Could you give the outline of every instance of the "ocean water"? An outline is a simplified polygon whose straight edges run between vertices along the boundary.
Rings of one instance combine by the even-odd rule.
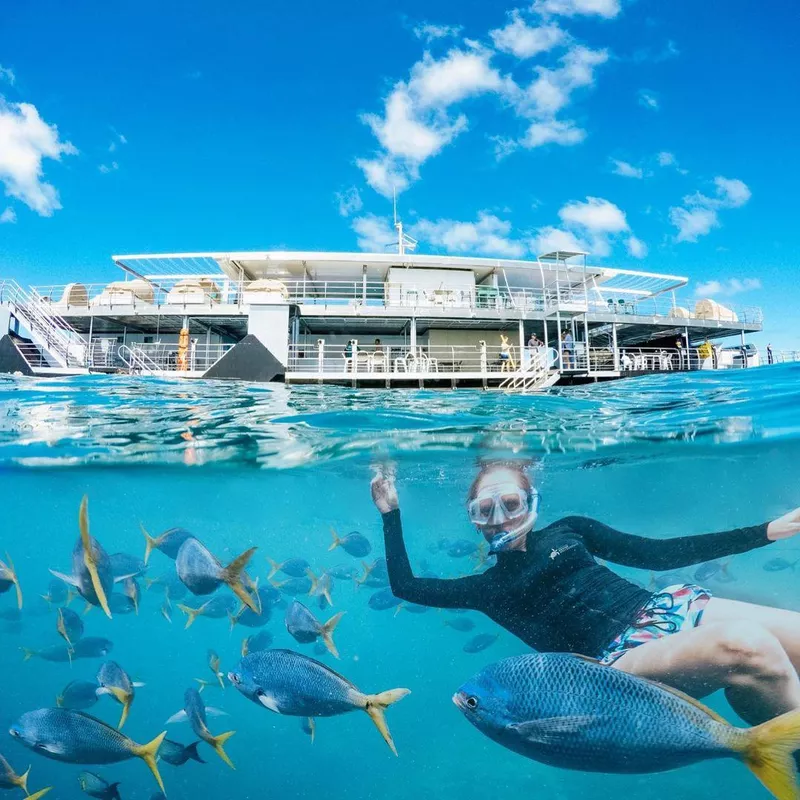
[[[478,459],[498,455],[529,456],[541,495],[540,526],[570,514],[588,515],[625,531],[658,538],[762,523],[800,504],[800,368],[784,365],[753,370],[645,377],[524,397],[482,392],[382,391],[92,377],[63,380],[0,378],[0,490],[3,550],[14,560],[26,599],[20,627],[0,619],[0,750],[19,771],[32,764],[30,790],[53,784],[52,798],[82,798],[76,776],[85,768],[51,761],[25,749],[4,732],[22,712],[50,705],[70,679],[92,679],[103,659],[53,663],[22,654],[58,642],[54,612],[41,598],[49,583],[48,567],[68,572],[82,496],[88,495],[91,531],[108,552],[144,553],[140,524],[155,533],[177,525],[193,532],[224,562],[255,545],[252,573],[266,581],[269,559],[305,557],[317,572],[342,563],[360,564],[340,549],[328,552],[332,531],[363,533],[373,545],[370,559],[383,554],[381,520],[369,497],[370,463],[387,457],[395,462],[406,539],[414,566],[452,577],[472,572],[476,562],[439,551],[439,540],[477,537],[465,514],[464,499]],[[238,769],[232,771],[203,743],[199,749],[208,764],[160,765],[169,798],[410,798],[581,798],[635,793],[656,800],[695,796],[756,798],[768,795],[742,765],[725,760],[658,775],[626,776],[568,772],[529,761],[494,744],[470,725],[450,700],[459,685],[486,664],[529,648],[476,612],[474,632],[463,634],[445,625],[448,612],[373,611],[367,604],[373,590],[337,579],[333,592],[334,608],[324,611],[307,601],[320,618],[347,611],[334,635],[342,658],[319,657],[368,693],[406,686],[413,693],[386,713],[400,757],[393,756],[365,713],[319,719],[313,745],[295,717],[280,717],[248,701],[232,687],[205,689],[204,700],[230,714],[208,722],[213,732],[238,731],[225,747]],[[170,624],[161,614],[162,593],[144,591],[139,614],[107,618],[96,608],[83,617],[87,634],[113,640],[112,657],[145,686],[138,691],[124,732],[143,743],[162,731],[196,677],[212,680],[206,650],[219,652],[225,672],[235,667],[246,630],[223,619],[200,619],[187,631],[176,607]],[[800,539],[736,557],[706,584],[717,595],[800,610],[797,571],[768,572],[762,567],[773,557],[800,560]],[[123,800],[148,800],[158,788],[145,765],[136,759],[117,765],[86,768],[120,784]],[[286,633],[280,608],[268,624],[276,645],[313,655],[313,645],[299,645]],[[494,645],[479,653],[464,653],[465,642],[476,633],[499,634]],[[103,697],[89,712],[116,725],[120,706]],[[174,569],[172,561],[155,551],[147,574],[154,579]],[[621,567],[618,571],[645,586],[657,584],[658,576]],[[186,743],[194,739],[187,725],[174,725],[168,737]],[[707,702],[741,725],[719,694]],[[0,613],[14,606],[13,591],[0,596]]]

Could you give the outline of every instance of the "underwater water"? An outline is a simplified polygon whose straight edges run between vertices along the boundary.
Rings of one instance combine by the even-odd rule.
[[[786,365],[751,370],[653,376],[522,397],[490,392],[381,391],[99,377],[58,380],[0,379],[0,550],[12,557],[26,598],[20,621],[13,620],[14,591],[0,595],[0,751],[19,772],[31,765],[30,790],[52,784],[51,798],[82,799],[77,777],[85,768],[119,783],[122,800],[150,800],[158,786],[142,761],[86,767],[52,761],[23,747],[5,731],[25,711],[52,705],[68,681],[94,678],[103,657],[56,664],[24,653],[59,643],[55,611],[42,599],[52,578],[47,568],[69,573],[81,498],[87,495],[91,531],[108,553],[145,554],[141,524],[153,535],[175,526],[191,530],[225,563],[250,547],[258,547],[249,572],[265,585],[273,561],[304,557],[316,574],[340,564],[361,569],[361,559],[330,548],[332,533],[361,532],[373,546],[367,562],[383,555],[381,519],[370,498],[371,463],[394,460],[407,546],[414,568],[453,578],[482,568],[473,558],[449,556],[441,540],[478,540],[463,503],[479,457],[529,456],[541,498],[539,527],[571,514],[590,516],[624,531],[657,538],[722,530],[764,522],[800,505],[800,368]],[[283,608],[276,607],[267,626],[275,645],[315,656],[369,693],[406,686],[412,693],[385,714],[400,756],[394,757],[365,713],[318,719],[313,745],[297,717],[277,715],[247,700],[234,687],[207,686],[202,697],[229,715],[208,720],[212,732],[237,731],[225,748],[236,767],[232,772],[204,742],[198,748],[207,764],[159,765],[169,798],[410,798],[581,798],[635,793],[656,800],[696,796],[750,798],[769,796],[744,766],[727,759],[655,775],[609,775],[564,771],[528,760],[489,740],[465,720],[450,698],[465,680],[491,661],[530,651],[526,645],[475,611],[460,616],[474,621],[474,630],[462,633],[446,623],[456,616],[444,611],[373,610],[367,602],[378,589],[335,578],[332,608],[320,609],[316,598],[301,598],[322,621],[346,611],[334,634],[340,660],[296,642],[285,629]],[[173,600],[170,623],[162,614],[164,590],[143,582],[139,613],[106,616],[96,607],[83,617],[85,634],[113,641],[111,656],[142,686],[137,691],[124,732],[142,744],[168,728],[170,738],[186,744],[195,740],[187,724],[165,725],[196,677],[214,682],[206,652],[217,651],[225,674],[239,662],[243,637],[259,631],[202,616],[186,631],[184,615]],[[702,581],[715,595],[799,610],[798,574],[792,565],[774,572],[763,567],[778,556],[793,564],[800,559],[800,537],[734,557]],[[121,707],[107,696],[87,711],[116,726]],[[146,575],[152,580],[174,571],[174,561],[154,551]],[[659,586],[659,575],[616,566],[619,573],[645,586]],[[493,644],[478,653],[464,652],[465,644],[477,634],[498,635]],[[741,723],[719,693],[706,701],[732,722]],[[679,571],[692,582],[696,566]],[[181,600],[198,606],[204,597]]]

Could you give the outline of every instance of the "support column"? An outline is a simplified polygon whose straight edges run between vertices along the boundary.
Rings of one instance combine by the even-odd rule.
[[[556,362],[558,365],[559,372],[562,373],[564,368],[562,352],[562,334],[560,312],[558,310],[556,315],[557,331],[557,352],[558,354]]]
[[[618,346],[617,327],[617,323],[612,323],[612,341],[614,370],[618,372],[620,369],[620,362]]]
[[[685,350],[686,354],[686,364],[685,368],[688,370],[692,370],[692,358],[691,353],[688,326],[684,327]]]
[[[519,371],[525,366],[526,360],[525,337],[524,326],[524,322],[520,317],[519,324],[519,357],[517,361]]]
[[[416,357],[417,337],[416,318],[412,317],[410,321],[409,338],[409,345],[410,349]]]
[[[86,362],[87,367],[93,366],[93,347],[92,343],[93,329],[93,315],[90,315],[88,338],[88,348]]]

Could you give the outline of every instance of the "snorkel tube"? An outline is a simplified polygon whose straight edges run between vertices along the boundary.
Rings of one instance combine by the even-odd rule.
[[[493,555],[513,549],[513,545],[520,539],[528,534],[534,527],[538,516],[539,496],[537,492],[529,492],[529,509],[528,513],[517,526],[510,530],[496,534],[489,542],[489,554]]]

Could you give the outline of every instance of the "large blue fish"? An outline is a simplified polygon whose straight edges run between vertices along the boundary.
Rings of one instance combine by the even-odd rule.
[[[452,699],[472,724],[490,738],[520,755],[554,766],[583,771],[632,774],[662,772],[710,759],[731,758],[743,761],[779,800],[798,798],[793,751],[800,747],[800,710],[793,711],[751,729],[736,728],[728,724],[722,717],[683,693],[581,657],[565,654],[528,654],[499,661],[483,669],[459,689]]]
[[[76,764],[107,764],[120,762],[135,757],[143,759],[152,772],[162,792],[164,788],[158,769],[156,758],[160,744],[165,736],[165,731],[145,745],[138,744],[114,728],[84,712],[59,708],[43,708],[23,714],[10,728],[10,735],[39,754],[57,761]]]
[[[328,717],[363,709],[368,714],[393,752],[397,752],[385,719],[384,710],[410,693],[408,689],[394,689],[375,694],[365,694],[349,681],[320,662],[290,650],[268,650],[247,655],[240,662],[236,670],[229,673],[228,679],[248,699],[278,714],[306,717]]]
[[[53,575],[74,587],[85,600],[92,605],[100,606],[110,619],[112,615],[107,599],[113,590],[114,578],[109,557],[98,541],[89,534],[88,498],[84,495],[79,510],[79,522],[80,536],[73,549],[72,558],[72,571],[70,575],[50,570]]]
[[[243,603],[257,613],[259,609],[242,582],[242,576],[247,564],[257,548],[251,548],[239,556],[227,566],[223,566],[219,560],[196,538],[189,538],[181,545],[176,558],[176,570],[179,578],[189,591],[196,595],[209,595],[225,582]]]
[[[15,772],[7,760],[0,754],[0,789],[5,790],[19,788],[26,794],[26,800],[38,800],[50,791],[53,787],[48,787],[33,794],[28,794],[27,783],[30,771],[30,767],[21,775]]]

